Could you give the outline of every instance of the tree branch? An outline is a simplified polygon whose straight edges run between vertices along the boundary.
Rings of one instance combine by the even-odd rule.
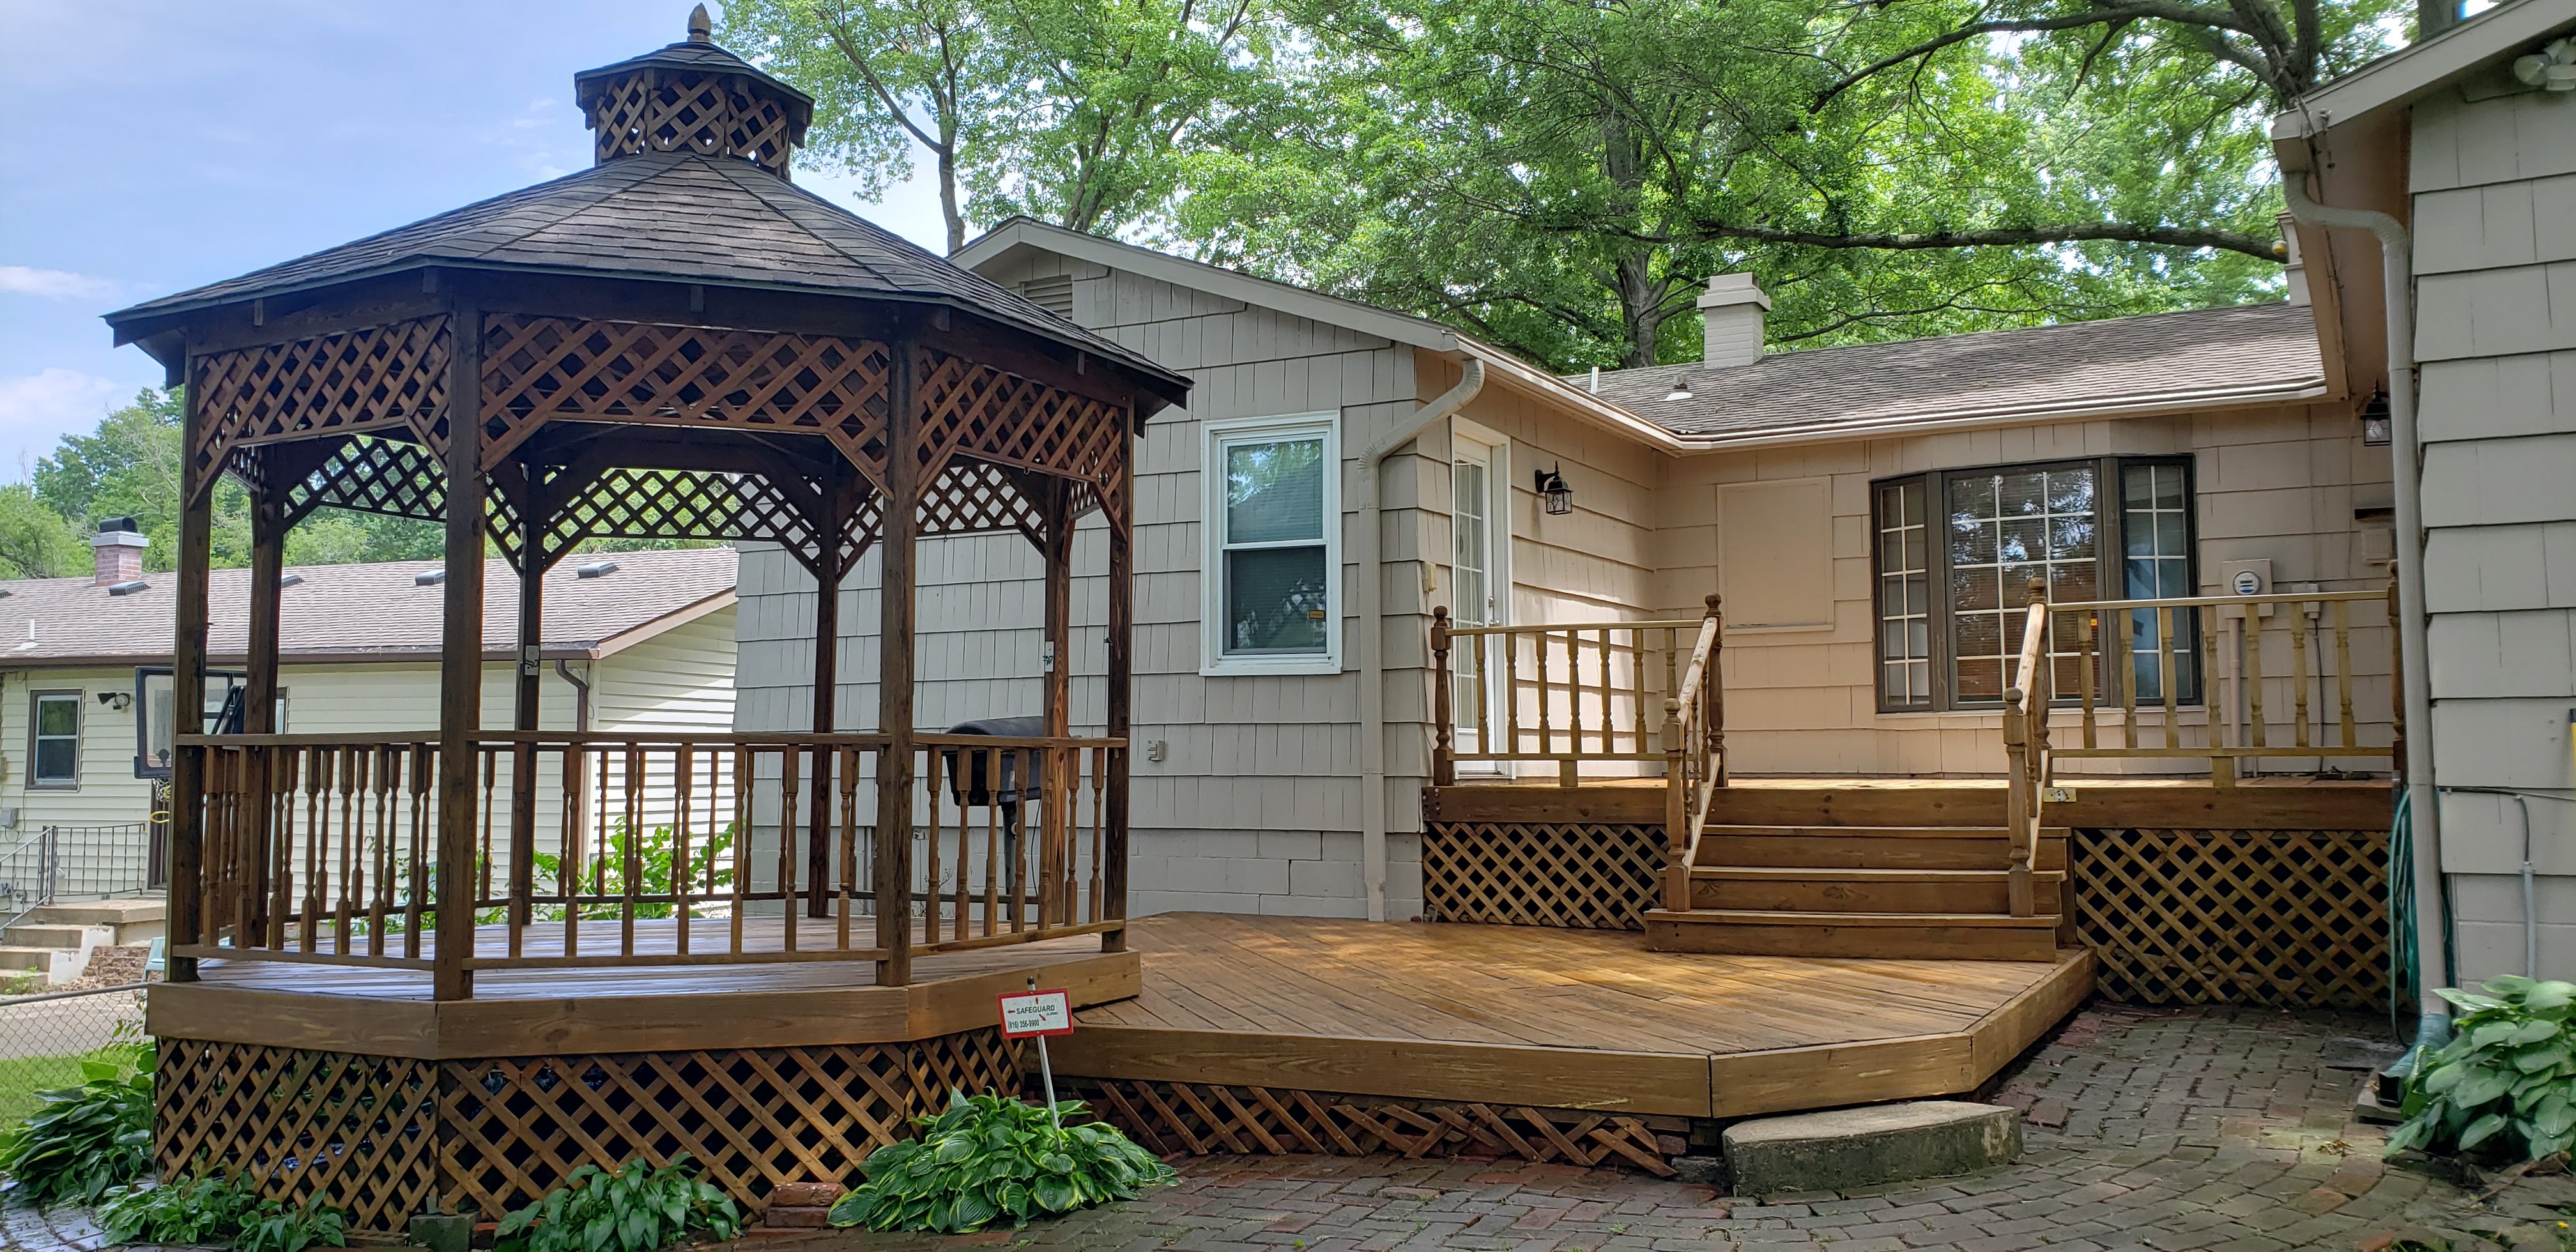
[[[2260,37],[2262,33],[2228,11],[2158,0],[2128,0],[2119,4],[2096,0],[2097,6],[2084,12],[2047,18],[1999,19],[1966,24],[1932,39],[1889,54],[1847,74],[1822,90],[1810,106],[1810,113],[1819,112],[1846,90],[1877,74],[1895,66],[1925,58],[1942,49],[1983,35],[2006,33],[2038,33],[2155,19],[2186,27],[2235,31]],[[2268,67],[2254,67],[2269,83],[2276,76]],[[2229,58],[2243,63],[2242,56]]]
[[[2044,226],[1901,232],[1832,233],[1699,220],[1690,223],[1689,238],[1696,240],[1740,239],[1828,248],[1914,251],[1986,246],[2006,246],[2095,241],[2125,242],[2162,246],[2231,251],[2278,263],[2270,241],[2237,231],[2134,223],[2074,223]]]

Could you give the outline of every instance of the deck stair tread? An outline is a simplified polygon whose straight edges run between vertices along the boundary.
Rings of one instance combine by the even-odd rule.
[[[1992,826],[1853,826],[1821,825],[1727,825],[1711,824],[1703,828],[1703,838],[1729,836],[1744,837],[1829,839],[1856,838],[1919,838],[1960,839],[2004,836],[2004,828]],[[2069,828],[2042,828],[2042,839],[2068,837]]]
[[[1942,825],[1837,826],[1803,823],[1778,825],[1716,824],[1704,828],[1690,858],[1688,909],[1649,911],[1644,918],[1652,947],[1718,953],[2032,960],[2064,922],[2067,830],[2042,829],[2028,873],[2031,913],[2018,917],[2010,911],[2012,838],[2002,826]]]
[[[1652,920],[1716,924],[1909,927],[2017,927],[2055,929],[2059,919],[2053,913],[2025,917],[1986,913],[1843,913],[1718,909],[1695,909],[1684,912],[1653,910],[1646,915]]]
[[[2010,881],[2009,869],[1904,868],[1800,866],[1697,865],[1690,869],[1693,878],[1793,881],[1813,880],[1859,882],[1992,883]],[[2063,870],[2033,869],[2033,881],[2062,881],[2066,874]]]

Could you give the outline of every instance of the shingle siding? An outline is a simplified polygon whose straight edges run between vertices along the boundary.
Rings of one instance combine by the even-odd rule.
[[[2452,873],[2464,985],[2524,968],[2520,867],[2527,839],[2535,858],[2537,918],[2576,917],[2576,818],[2567,735],[2576,688],[2576,427],[2576,132],[2563,101],[2518,94],[2473,103],[2438,92],[2414,107],[2410,155],[2421,417],[2430,663],[2437,781],[2447,790],[2441,802],[2444,868]],[[2576,925],[2539,921],[2540,972],[2561,978],[2576,967]],[[2448,792],[2452,788],[2518,789],[2559,800]]]

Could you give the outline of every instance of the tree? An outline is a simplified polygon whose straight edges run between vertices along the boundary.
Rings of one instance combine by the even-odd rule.
[[[70,523],[42,503],[28,484],[0,485],[0,572],[15,578],[45,578],[66,577],[81,573],[91,559],[80,534]]]
[[[1113,230],[1160,214],[1179,190],[1187,158],[1244,120],[1270,92],[1265,69],[1277,30],[1258,0],[737,0],[725,10],[725,40],[817,98],[808,151],[857,175],[870,198],[911,175],[915,144],[932,159],[951,252],[964,245],[970,222],[987,224],[1021,212],[1086,232]]]

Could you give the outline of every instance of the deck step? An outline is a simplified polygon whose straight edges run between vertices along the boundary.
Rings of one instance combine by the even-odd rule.
[[[2004,914],[2010,911],[2010,872],[2002,869],[1909,869],[1787,866],[1701,866],[1691,871],[1691,902],[1694,909],[1826,913],[1937,914]],[[2050,915],[2060,914],[2065,874],[2061,871],[2036,871],[2031,875],[2037,912]]]
[[[1698,866],[1996,870],[2008,869],[2010,844],[2001,828],[1927,827],[1711,826],[1703,829],[1693,863]],[[2043,870],[2066,869],[2066,830],[2043,830],[2032,868]]]
[[[2057,916],[2018,917],[1976,913],[1842,913],[1795,911],[1696,909],[1684,912],[1652,910],[1645,914],[1648,948],[1658,951],[1774,956],[2047,961],[2055,959]]]

